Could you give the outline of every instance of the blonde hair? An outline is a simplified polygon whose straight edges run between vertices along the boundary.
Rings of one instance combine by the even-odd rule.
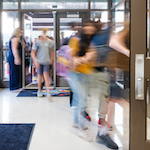
[[[22,29],[19,27],[15,29],[12,34],[10,38],[10,39],[14,36],[16,36],[18,39],[20,32],[21,34]]]

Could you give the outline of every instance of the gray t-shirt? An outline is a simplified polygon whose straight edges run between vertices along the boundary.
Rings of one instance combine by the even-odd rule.
[[[51,60],[51,55],[50,48],[53,48],[54,46],[54,42],[52,40],[48,39],[44,41],[40,40],[39,40],[33,44],[32,49],[37,50],[37,52],[36,56],[37,60],[39,63],[40,64],[44,64],[42,65],[49,64]]]

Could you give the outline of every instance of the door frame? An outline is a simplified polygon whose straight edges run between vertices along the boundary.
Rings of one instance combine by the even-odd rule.
[[[131,8],[131,25],[130,32],[131,30],[130,36],[131,40],[131,44],[130,69],[130,119],[130,150],[149,150],[150,148],[150,141],[147,141],[146,136],[147,130],[146,125],[147,127],[147,114],[146,95],[147,91],[146,80],[148,77],[150,80],[150,71],[147,70],[149,70],[150,60],[146,59],[147,31],[147,3],[146,5],[147,0],[131,0],[130,4]],[[137,100],[135,97],[135,58],[136,54],[143,54],[144,56],[144,83],[144,100]]]
[[[49,10],[50,11],[44,10],[24,10],[20,11],[20,17],[19,19],[20,23],[20,27],[24,29],[23,27],[24,25],[24,21],[23,14],[31,12],[51,12],[53,14],[54,22],[54,39],[55,43],[54,47],[55,63],[53,64],[54,70],[53,74],[54,82],[54,88],[55,88],[59,85],[57,84],[56,71],[56,50],[59,49],[59,43],[60,43],[59,39],[59,35],[60,27],[59,29],[60,23],[60,18],[67,18],[67,13],[70,12],[68,13],[75,12],[79,12],[80,18],[81,16],[83,20],[82,23],[86,22],[87,19],[90,19],[90,11],[84,10],[62,10],[64,11],[60,10],[55,11]],[[25,81],[24,68],[22,68],[22,78],[23,84],[22,82],[23,87],[21,87],[27,89],[30,88],[25,86]],[[24,57],[24,56],[22,56],[22,58],[25,62]],[[25,63],[24,61],[23,64]],[[36,86],[35,88],[37,89]],[[25,66],[24,64],[23,66]],[[24,53],[24,50],[23,51]]]

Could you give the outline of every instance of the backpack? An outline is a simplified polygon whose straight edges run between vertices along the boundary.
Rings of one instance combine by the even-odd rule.
[[[65,45],[61,46],[59,50],[57,52],[57,56],[56,69],[56,73],[57,75],[62,77],[66,79],[68,79],[68,78],[67,74],[69,61],[71,57],[69,53],[70,50],[71,52],[72,48],[68,45]]]

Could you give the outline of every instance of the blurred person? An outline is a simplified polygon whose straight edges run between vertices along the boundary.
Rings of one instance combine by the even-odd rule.
[[[31,50],[31,45],[29,41],[29,37],[27,35],[25,38],[25,72],[27,76],[29,73],[30,57],[29,59]]]
[[[53,85],[53,64],[50,64],[50,73],[51,79],[50,80]],[[51,37],[48,38],[53,41],[54,44],[54,39],[51,35]]]
[[[60,46],[62,46],[65,40],[64,33],[65,32],[61,32],[60,36],[61,34],[60,41]]]
[[[99,119],[98,123],[101,128],[98,132],[98,133],[96,138],[99,142],[100,140],[110,148],[114,149],[118,148],[117,144],[111,139],[107,133],[107,127],[112,128],[105,120],[105,116],[107,113],[109,97],[110,95],[109,90],[110,86],[109,75],[105,70],[105,66],[101,66],[103,64],[99,64],[100,66],[97,66],[97,61],[95,65],[95,61],[95,60],[97,53],[96,53],[95,57],[91,56],[95,53],[88,54],[88,51],[84,52],[84,47],[87,46],[89,50],[89,53],[95,46],[96,45],[102,45],[107,43],[109,39],[110,32],[110,28],[99,33],[95,35],[94,31],[92,34],[92,29],[91,27],[95,28],[95,33],[97,30],[93,23],[93,25],[87,24],[88,25],[82,28],[84,34],[84,36],[79,39],[74,38],[74,42],[72,39],[69,42],[69,46],[74,49],[76,48],[76,51],[81,51],[81,53],[80,60],[77,56],[73,56],[76,58],[72,61],[76,64],[76,73],[79,73],[75,76],[71,76],[73,80],[71,80],[72,82],[71,84],[69,80],[71,90],[72,88],[73,94],[72,107],[74,112],[73,121],[73,126],[76,126],[80,128],[80,129],[84,129],[84,121],[80,118],[86,118],[87,114],[85,114],[87,106],[87,100],[89,85],[89,80],[96,82],[97,82],[99,90],[99,110],[98,108],[99,115]],[[86,140],[90,141],[92,139],[91,138],[86,132],[82,130],[80,134],[80,136]],[[81,43],[78,41],[82,41],[81,46],[81,48],[79,44]],[[91,64],[89,60],[93,59],[91,62]],[[95,51],[98,51],[96,47]],[[81,89],[77,88],[81,86]],[[82,94],[79,92],[80,90]],[[101,28],[98,29],[99,31]],[[93,61],[94,61],[94,63],[92,64]]]
[[[89,51],[91,41],[95,33],[96,29],[93,23],[94,22],[88,22],[83,26],[80,37],[79,38],[75,37],[72,37],[70,40],[68,45],[72,48],[72,51],[70,53],[71,57],[70,66],[71,68],[69,72],[68,70],[68,76],[70,77],[70,81],[69,79],[68,82],[73,92],[72,106],[73,114],[73,127],[77,127],[80,129],[79,136],[84,139],[88,141],[92,141],[93,140],[84,129],[88,129],[87,128],[85,125],[85,121],[84,121],[82,113],[85,111],[86,107],[87,95],[88,95],[87,86],[88,75],[93,72],[93,64],[92,60],[94,55],[95,57],[95,52],[94,52],[91,50]],[[84,63],[85,59],[88,63],[86,64]],[[88,56],[86,55],[89,54]]]
[[[25,45],[24,42],[21,37],[22,37],[23,33],[23,30],[19,27],[15,29],[12,34],[10,38],[9,45],[9,54],[8,58],[9,64],[9,75],[10,79],[9,84],[10,90],[14,90],[16,91],[20,90],[21,87],[22,89],[22,69],[21,65],[22,61],[22,44],[23,46]]]
[[[127,56],[128,57],[130,56],[129,43],[129,19],[126,19],[124,22],[124,29],[121,31],[115,34],[112,34],[112,35],[109,42],[109,46],[115,50]]]
[[[32,58],[36,67],[37,67],[38,77],[38,89],[37,96],[39,97],[43,97],[42,90],[42,79],[44,75],[45,85],[46,83],[47,95],[48,99],[51,99],[49,88],[50,86],[49,73],[50,69],[50,65],[53,61],[54,58],[53,47],[54,46],[52,41],[46,37],[47,28],[46,30],[44,27],[43,32],[43,36],[39,36],[38,40],[34,44],[32,48],[31,55]]]
[[[100,20],[97,22],[96,23],[97,31],[98,31],[96,35],[94,37],[92,41],[92,44],[95,48],[97,52],[96,64],[95,65],[93,74],[90,76],[89,77],[89,84],[91,87],[92,83],[99,91],[99,95],[98,114],[98,123],[99,129],[96,137],[96,141],[99,143],[103,143],[104,144],[108,147],[112,149],[118,149],[118,145],[112,140],[107,132],[109,131],[107,130],[112,130],[112,126],[105,120],[108,110],[108,107],[110,99],[110,75],[105,64],[105,61],[108,54],[111,50],[108,45],[109,40],[111,32],[111,23],[108,22],[107,24],[101,23]],[[108,27],[103,28],[105,24]]]
[[[54,38],[52,36],[48,39],[52,39],[50,40],[54,41]]]
[[[109,37],[111,32],[110,27],[110,23],[108,23],[108,29],[102,30],[93,38],[93,43],[96,46],[104,45],[100,48],[101,51],[102,49],[101,53],[103,61],[99,62],[101,63],[99,64],[104,66],[96,66],[95,68],[98,72],[94,74],[96,81],[98,81],[99,91],[100,89],[99,100],[99,115],[98,113],[99,119],[98,123],[100,127],[96,139],[96,141],[101,143],[103,141],[104,144],[108,147],[114,149],[118,149],[118,147],[111,139],[107,133],[109,127],[110,129],[113,128],[109,124],[105,119],[108,109],[108,105],[110,97],[110,75],[107,71],[107,66],[105,66],[105,58],[108,54],[109,53],[108,40],[109,42],[109,46],[115,50],[129,57],[129,28],[128,24],[124,26],[124,30],[115,35],[112,35],[110,39]],[[98,52],[99,50],[99,48],[97,48]],[[104,53],[102,52],[105,50],[106,50]],[[101,56],[97,56],[100,57],[101,57]],[[106,48],[105,46],[106,44]],[[108,52],[107,50],[108,48]]]
[[[31,48],[33,45],[37,40],[37,37],[36,39],[35,37],[31,43]]]
[[[33,59],[32,61],[32,82],[35,81],[36,81],[36,69]],[[37,38],[34,38],[31,44],[31,48],[33,45],[37,40]]]
[[[107,70],[107,68],[105,65],[105,60],[107,56],[110,51],[110,49],[108,46],[108,44],[111,32],[111,27],[110,23],[107,23],[107,28],[103,29],[104,23],[102,23],[99,21],[97,22],[96,23],[97,31],[98,31],[96,35],[94,37],[92,41],[92,45],[95,47],[98,52],[97,58],[96,62],[95,71],[92,77],[97,81],[97,83],[99,90],[99,102],[98,111],[98,115],[99,121],[98,119],[98,124],[100,127],[107,126],[111,131],[112,127],[105,119],[106,116],[108,111],[108,106],[110,95],[110,75]],[[105,24],[106,26],[106,23]],[[99,79],[101,80],[98,80]],[[104,86],[101,86],[102,85]]]

